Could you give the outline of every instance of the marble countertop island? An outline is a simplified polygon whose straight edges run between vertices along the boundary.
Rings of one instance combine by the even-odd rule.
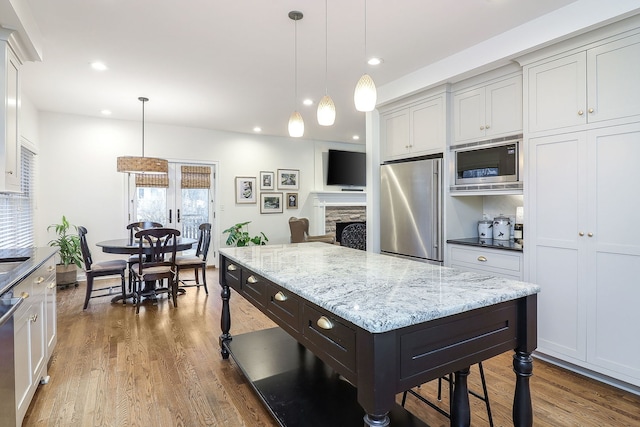
[[[533,284],[445,267],[323,243],[293,244],[258,246],[220,249],[223,255],[270,280],[362,328],[371,333],[380,333],[520,298],[540,292],[540,287]]]

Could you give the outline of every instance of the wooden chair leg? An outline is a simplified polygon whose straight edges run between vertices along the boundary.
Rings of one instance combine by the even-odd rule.
[[[85,300],[83,308],[83,310],[87,308],[88,306],[89,301],[93,288],[93,278],[89,273],[87,276],[87,284]]]
[[[205,292],[208,296],[208,290],[206,280],[206,265],[205,265],[201,267],[202,273],[202,278],[203,284],[205,291]]]
[[[121,274],[121,284],[122,300],[123,304],[126,304],[126,291],[125,278],[125,274],[124,269]]]

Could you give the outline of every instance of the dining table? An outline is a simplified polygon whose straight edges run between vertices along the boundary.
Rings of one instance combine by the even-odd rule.
[[[101,241],[96,243],[96,246],[101,247],[104,253],[132,255],[139,254],[139,243],[137,239],[123,238],[116,239]],[[182,237],[178,237],[177,242],[177,252],[185,251],[191,249],[197,243],[196,239]],[[112,298],[112,302],[116,302],[133,297],[134,293],[128,293],[124,295],[126,296],[118,295]],[[148,244],[143,243],[143,253],[151,253],[152,249]],[[153,283],[146,283],[144,287],[148,288],[155,286]],[[184,288],[179,288],[179,293],[184,294],[185,292]]]

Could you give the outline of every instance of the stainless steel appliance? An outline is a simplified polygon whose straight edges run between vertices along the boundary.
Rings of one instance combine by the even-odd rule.
[[[501,138],[496,140],[484,141],[458,145],[451,147],[454,155],[455,167],[454,183],[456,188],[462,186],[466,187],[489,184],[519,183],[519,174],[522,164],[520,149],[520,135],[512,138]]]
[[[380,246],[382,253],[408,257],[438,263],[443,262],[442,199],[442,158],[421,158],[415,160],[382,164],[381,169],[381,181],[380,192],[381,214],[380,223],[381,227]]]

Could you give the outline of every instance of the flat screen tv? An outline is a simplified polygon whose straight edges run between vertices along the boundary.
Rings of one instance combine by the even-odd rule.
[[[366,154],[363,152],[357,152],[329,149],[328,154],[327,185],[337,185],[358,187],[362,187],[366,186]]]

